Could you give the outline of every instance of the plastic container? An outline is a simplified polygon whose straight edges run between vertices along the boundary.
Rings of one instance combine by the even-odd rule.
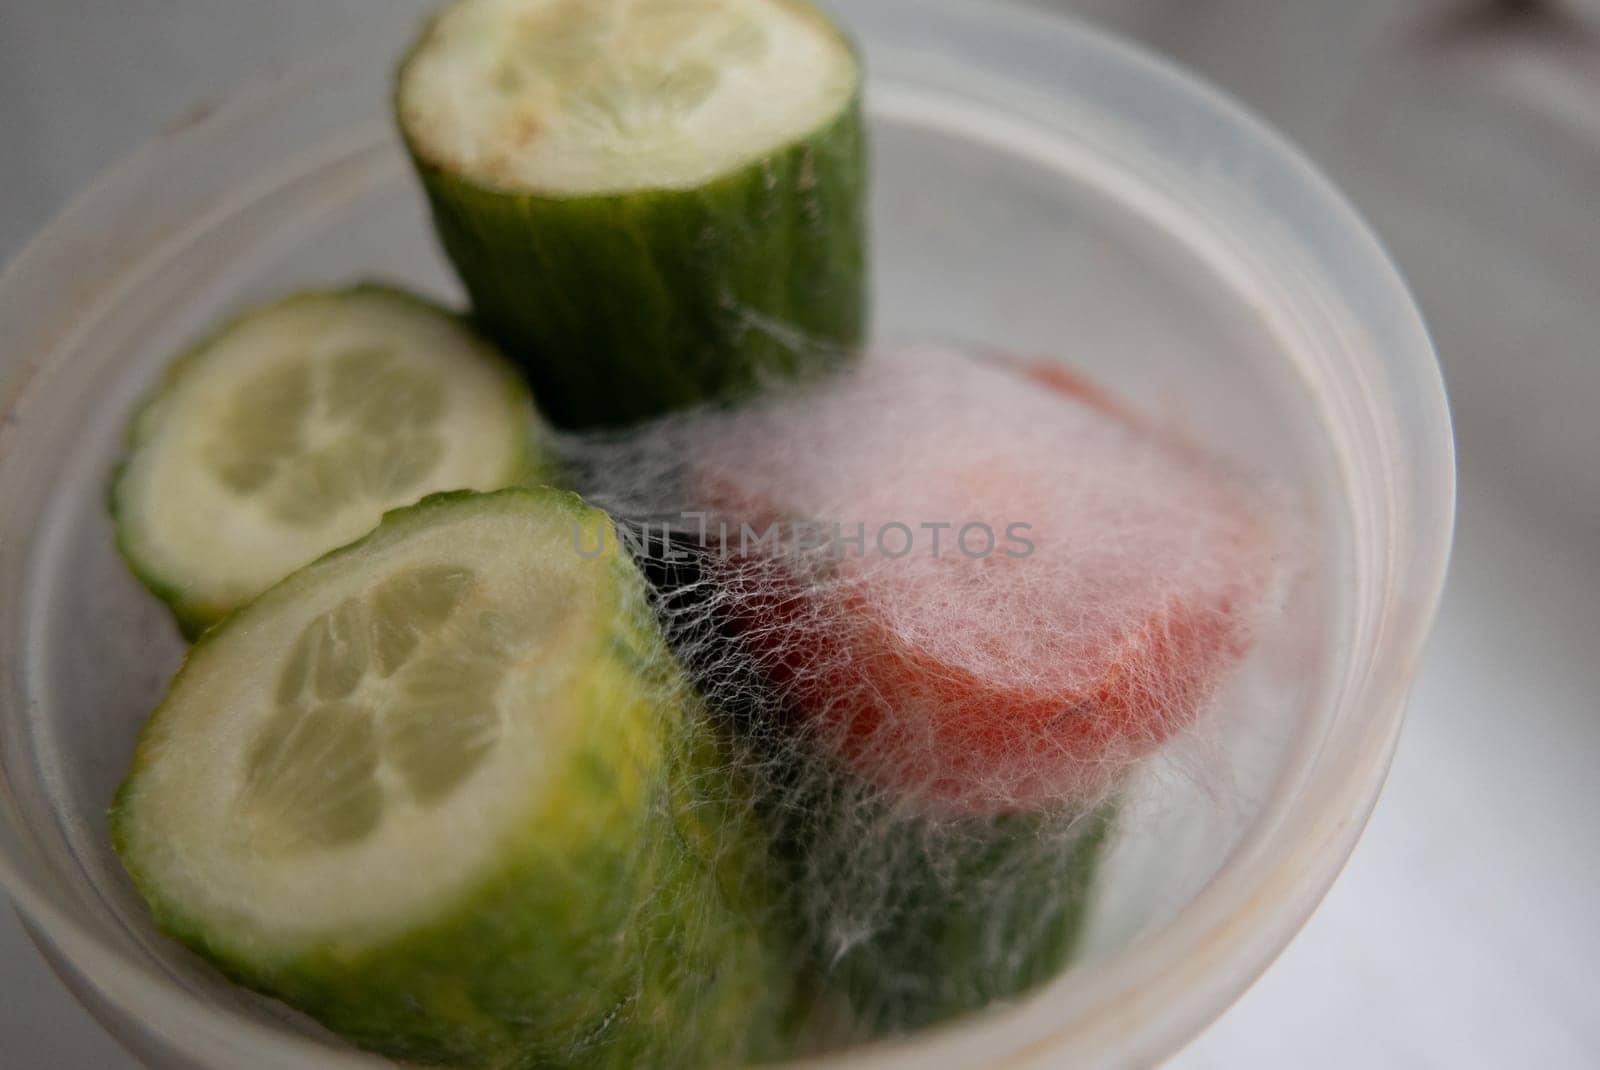
[[[1252,982],[1309,916],[1348,856],[1380,789],[1445,570],[1454,479],[1447,409],[1429,340],[1399,277],[1357,216],[1298,155],[1227,100],[1135,49],[1059,20],[955,0],[853,0],[846,15],[867,50],[876,152],[876,263],[880,335],[950,338],[1070,361],[1240,464],[1297,491],[1309,520],[1309,566],[1284,615],[1204,738],[1177,742],[1130,793],[1134,813],[1097,890],[1087,957],[1073,970],[1031,997],[928,1032],[824,1060],[838,1066],[1144,1065],[1172,1053]],[[390,69],[413,26],[380,21],[358,48],[254,87],[159,138],[78,200],[0,279],[0,751],[0,879],[60,976],[130,1049],[155,1066],[263,1067],[375,1065],[280,1006],[233,987],[155,932],[108,848],[103,814],[140,726],[183,651],[169,620],[117,561],[102,499],[128,413],[171,353],[227,308],[293,287],[377,274],[455,296],[387,116]]]

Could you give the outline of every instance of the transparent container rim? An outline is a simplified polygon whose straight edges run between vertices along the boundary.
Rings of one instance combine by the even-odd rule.
[[[1406,577],[1409,610],[1400,628],[1385,630],[1382,658],[1398,668],[1359,697],[1368,721],[1363,743],[1335,767],[1319,766],[1300,798],[1320,789],[1323,823],[1290,809],[1264,829],[1259,822],[1216,877],[1169,921],[1070,981],[1070,1007],[1039,995],[914,1034],[791,1065],[918,1067],[955,1049],[989,1059],[1005,1051],[1004,1065],[1023,1065],[1044,1057],[1093,1057],[1098,1065],[1148,1065],[1180,1049],[1248,989],[1302,928],[1346,864],[1383,787],[1398,737],[1409,685],[1438,608],[1449,560],[1454,524],[1455,460],[1445,388],[1431,342],[1404,280],[1381,243],[1351,204],[1296,147],[1229,95],[1140,46],[1066,15],[1023,9],[1006,0],[886,0],[886,4],[958,25],[967,21],[1036,38],[1072,40],[1142,79],[1202,106],[1240,130],[1312,195],[1322,211],[1359,244],[1380,285],[1413,322],[1405,325],[1418,342],[1409,354],[1391,354],[1391,376],[1436,433],[1409,464],[1426,499],[1413,501],[1413,514],[1438,519],[1430,530],[1416,532],[1391,567]],[[342,1059],[312,1039],[288,1035],[237,1012],[204,1005],[163,974],[122,956],[59,906],[4,851],[0,851],[0,885],[21,912],[30,935],[43,938],[107,997],[151,1023],[183,1021],[184,1036],[159,1033],[179,1051],[252,1053],[264,1065],[374,1066],[372,1058],[354,1052]],[[229,125],[373,53],[368,39],[247,80],[215,102],[199,105],[107,170],[46,224],[0,274],[3,295],[52,257],[93,206],[132,188],[180,142]],[[26,390],[25,355],[14,350],[0,358],[11,396],[0,398],[0,418]]]

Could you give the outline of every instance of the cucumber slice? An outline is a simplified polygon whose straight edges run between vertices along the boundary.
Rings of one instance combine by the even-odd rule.
[[[462,1066],[698,1066],[760,1055],[784,997],[785,962],[766,934],[767,872],[748,803],[725,773],[707,722],[651,619],[642,581],[603,515],[573,495],[542,488],[439,495],[392,515],[370,536],[296,573],[201,639],[146,728],[110,816],[114,846],[161,927],[241,980],[304,1010],[357,1043],[402,1059]],[[590,558],[575,552],[574,532],[603,533],[606,550]]]
[[[177,361],[131,425],[127,454],[114,482],[112,506],[120,549],[136,574],[173,608],[185,633],[191,637],[295,569],[371,530],[385,511],[445,489],[489,490],[542,477],[542,445],[530,396],[511,367],[458,318],[419,298],[381,286],[365,285],[343,290],[300,294],[241,315]]]
[[[458,0],[440,12],[401,67],[396,102],[399,123],[427,191],[440,237],[489,332],[526,366],[545,414],[565,426],[618,425],[831,365],[864,335],[867,312],[864,266],[865,154],[858,59],[849,41],[817,11],[795,0]]]

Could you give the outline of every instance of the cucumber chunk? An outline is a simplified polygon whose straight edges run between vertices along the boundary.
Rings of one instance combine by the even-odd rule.
[[[447,489],[489,490],[541,477],[543,448],[531,399],[511,366],[459,319],[423,300],[385,287],[366,285],[342,290],[300,294],[243,314],[179,359],[134,420],[111,496],[119,546],[134,572],[172,607],[184,631],[191,637],[295,569],[371,530],[385,511]]]
[[[813,784],[799,798],[813,797],[819,785],[831,791],[811,821],[789,821],[777,837],[788,857],[794,900],[813,953],[818,984],[846,997],[854,1040],[905,1032],[978,1010],[997,1000],[1014,999],[1060,974],[1072,961],[1115,810],[1109,803],[1094,811],[1057,810],[986,814],[919,811],[837,769],[827,769],[819,756]],[[782,795],[773,812],[783,815],[797,800],[793,792]]]
[[[146,728],[111,815],[114,846],[161,927],[245,983],[286,1000],[359,1044],[405,1060],[461,1066],[695,1066],[734,1063],[766,1053],[784,999],[787,959],[769,933],[774,892],[750,805],[718,759],[715,737],[651,618],[642,580],[603,515],[570,494],[544,488],[440,495],[389,516],[372,535],[296,573],[201,638]],[[574,530],[605,525],[609,550],[588,558],[574,551]]]
[[[862,338],[866,326],[864,185],[865,155],[859,63],[850,42],[816,10],[795,0],[456,0],[436,17],[400,69],[397,117],[430,201],[439,234],[490,334],[526,367],[545,413],[563,426],[616,426],[832,365]]]

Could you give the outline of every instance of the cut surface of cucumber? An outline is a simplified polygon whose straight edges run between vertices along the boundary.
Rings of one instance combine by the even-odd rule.
[[[798,0],[455,0],[436,17],[401,67],[395,102],[398,120],[427,194],[440,240],[471,295],[478,321],[527,371],[544,414],[565,427],[619,426],[833,366],[862,340],[867,324],[864,197],[866,165],[859,62],[850,41],[818,12]]]
[[[637,569],[616,549],[586,558],[575,550],[575,526],[591,533],[609,521],[571,494],[542,489],[437,496],[389,516],[374,534],[299,571],[201,639],[144,732],[111,816],[114,844],[161,926],[247,983],[279,996],[365,1046],[416,1061],[477,1066],[700,1065],[751,1056],[783,990],[774,949],[762,936],[762,852],[733,783],[722,778],[690,690],[655,631]]]
[[[498,488],[534,475],[539,448],[531,399],[508,364],[458,318],[419,299],[382,286],[297,295],[244,314],[177,361],[132,424],[129,449],[114,486],[113,507],[123,554],[143,580],[171,604],[191,635],[314,558],[371,530],[385,511],[441,490]]]
[[[858,70],[850,46],[812,10],[792,0],[463,0],[444,9],[406,67],[396,104],[416,151],[430,163],[498,189],[571,196],[695,188],[812,133],[841,114],[857,92]]]

